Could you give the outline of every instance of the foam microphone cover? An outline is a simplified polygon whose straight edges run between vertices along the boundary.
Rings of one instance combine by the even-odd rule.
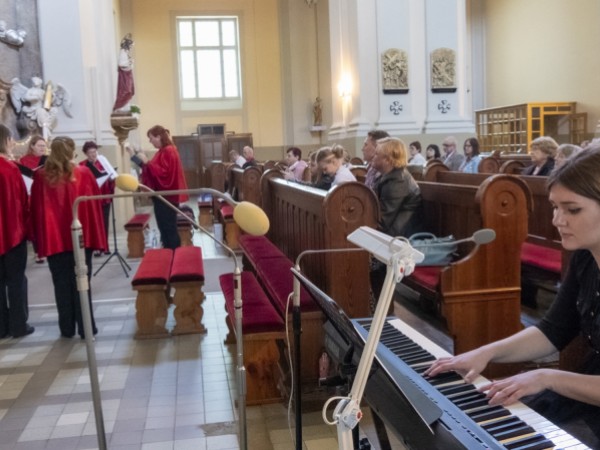
[[[477,231],[473,234],[473,238],[474,242],[478,245],[486,244],[491,242],[495,240],[496,234],[494,230],[489,228],[487,229],[482,229]]]
[[[246,201],[243,201],[236,205],[233,215],[235,222],[239,225],[242,230],[249,234],[257,236],[265,235],[268,231],[270,225],[269,220],[264,211],[258,206]]]
[[[128,192],[136,192],[139,186],[139,183],[136,177],[135,177],[130,174],[119,174],[115,181],[117,187],[123,191]]]

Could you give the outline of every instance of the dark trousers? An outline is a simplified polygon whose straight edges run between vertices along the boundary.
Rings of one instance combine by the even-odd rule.
[[[74,253],[70,251],[49,256],[47,258],[53,281],[55,297],[59,319],[59,326],[62,337],[73,337],[76,331],[83,339],[84,335],[84,331],[81,307],[74,268],[75,264]],[[85,248],[85,258],[88,271],[87,270],[88,284],[91,276],[92,266],[92,250]],[[90,307],[93,333],[97,334],[92,305],[91,288],[88,293],[88,300]]]
[[[21,336],[25,334],[28,316],[28,281],[25,273],[27,258],[27,250],[26,241],[23,241],[3,255],[0,256],[0,338],[8,334],[15,336]]]
[[[181,245],[180,239],[177,228],[177,212],[170,208],[159,199],[155,198],[152,198],[157,225],[161,235],[161,240],[164,248],[175,249]]]
[[[109,229],[109,220],[111,209],[112,202],[108,204],[104,204],[102,205],[103,215],[103,219],[107,244],[107,248],[106,250],[108,251],[110,246],[109,243],[108,235]]]

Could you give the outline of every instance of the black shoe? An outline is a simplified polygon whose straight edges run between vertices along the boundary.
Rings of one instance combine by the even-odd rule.
[[[110,255],[111,253],[111,252],[107,250],[108,251],[104,251],[104,255]]]
[[[93,255],[94,257],[98,257],[102,256],[102,252],[98,251],[94,251]]]
[[[24,333],[18,334],[13,335],[14,338],[18,338],[26,336],[31,334],[34,333],[35,329],[34,327],[30,325],[26,325],[26,327]]]

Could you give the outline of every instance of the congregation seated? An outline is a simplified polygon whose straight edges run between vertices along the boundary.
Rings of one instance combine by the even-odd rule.
[[[457,139],[453,136],[447,136],[443,141],[442,145],[444,152],[442,159],[443,163],[448,167],[450,171],[458,171],[462,164],[465,158],[462,154],[458,153],[457,146]]]
[[[525,175],[548,176],[554,168],[555,164],[555,158],[558,145],[554,139],[548,136],[542,136],[533,140],[530,145],[530,157],[533,164],[523,169],[522,174]]]
[[[345,158],[348,154],[339,144],[332,147],[323,147],[318,151],[317,162],[321,170],[326,174],[332,177],[331,188],[345,182],[356,181],[355,177],[350,170],[345,164]]]
[[[475,138],[469,138],[465,140],[463,147],[465,158],[459,169],[460,172],[469,173],[478,173],[478,169],[481,158],[479,155],[479,141]]]

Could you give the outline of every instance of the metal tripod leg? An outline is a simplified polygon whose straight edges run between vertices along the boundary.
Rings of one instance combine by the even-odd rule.
[[[93,275],[96,276],[111,259],[116,255],[124,272],[126,277],[129,277],[128,272],[131,268],[120,254],[118,250],[117,242],[116,229],[116,221],[114,211],[114,200],[111,204],[112,221],[113,235],[113,246],[114,250],[107,260],[105,260],[101,266],[96,270]]]

